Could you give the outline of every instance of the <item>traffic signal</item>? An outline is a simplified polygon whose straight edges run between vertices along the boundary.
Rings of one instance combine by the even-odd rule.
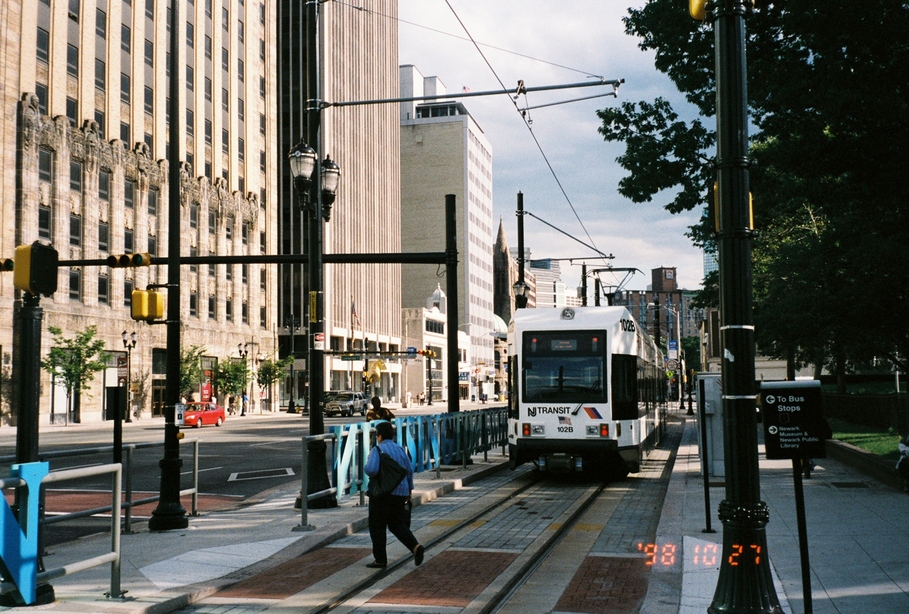
[[[436,357],[436,353],[432,350],[428,349],[424,349],[426,350],[418,350],[417,353],[422,356],[425,356],[429,358],[434,358]]]
[[[35,241],[32,245],[17,246],[15,254],[14,279],[14,286],[19,290],[36,295],[50,296],[57,290],[57,283],[58,252],[51,246]]]
[[[0,271],[14,271],[14,259],[0,259]]]
[[[689,0],[689,12],[692,18],[699,21],[705,21],[706,17],[707,3],[708,5],[709,0]]]
[[[164,318],[164,298],[163,294],[154,290],[133,290],[131,297],[131,318],[138,321],[144,320],[150,322]]]
[[[152,256],[148,253],[134,253],[130,254],[126,254],[112,255],[108,256],[107,261],[108,266],[112,268],[121,268],[145,266],[150,266]]]

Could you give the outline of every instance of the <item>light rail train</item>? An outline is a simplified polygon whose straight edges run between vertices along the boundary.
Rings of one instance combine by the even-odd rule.
[[[624,307],[567,307],[551,309],[517,309],[509,327],[508,340],[509,362],[509,451],[512,468],[527,462],[535,462],[542,471],[600,471],[611,476],[638,472],[643,458],[658,442],[665,423],[666,406],[666,382],[663,354]]]

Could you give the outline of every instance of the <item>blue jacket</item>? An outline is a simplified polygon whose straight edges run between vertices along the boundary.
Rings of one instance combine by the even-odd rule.
[[[403,447],[393,441],[385,440],[371,450],[364,468],[366,474],[371,477],[378,475],[380,467],[380,458],[377,448],[388,455],[401,466],[407,470],[407,475],[395,489],[391,494],[405,497],[410,496],[413,486],[413,470],[411,461]]]

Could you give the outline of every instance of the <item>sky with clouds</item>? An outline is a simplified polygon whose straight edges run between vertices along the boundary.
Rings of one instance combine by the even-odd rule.
[[[650,203],[636,204],[618,194],[618,181],[627,174],[614,160],[625,151],[622,144],[606,143],[598,132],[597,110],[628,101],[652,100],[660,96],[669,99],[684,117],[685,101],[668,78],[653,67],[653,54],[637,48],[638,39],[625,34],[623,19],[629,6],[640,6],[643,2],[608,0],[399,0],[400,64],[413,64],[425,76],[437,76],[451,93],[467,88],[473,92],[515,88],[519,79],[528,87],[587,82],[595,75],[609,80],[624,79],[616,98],[606,97],[528,110],[532,136],[508,95],[462,99],[493,147],[494,228],[502,217],[510,247],[518,245],[515,216],[517,192],[524,192],[524,209],[582,241],[616,257],[610,263],[615,267],[633,267],[642,270],[627,283],[627,289],[643,290],[650,282],[650,269],[662,266],[676,266],[680,287],[698,289],[703,276],[703,255],[684,234],[697,220],[699,212],[673,216],[663,208],[673,195],[661,194]],[[593,252],[531,217],[525,215],[525,243],[534,258],[562,258],[594,256]],[[532,92],[517,100],[519,107],[543,105],[610,92],[610,87],[589,87],[548,92]],[[579,285],[580,267],[562,263],[563,279],[570,289]],[[687,3],[679,1],[679,19],[688,19]]]

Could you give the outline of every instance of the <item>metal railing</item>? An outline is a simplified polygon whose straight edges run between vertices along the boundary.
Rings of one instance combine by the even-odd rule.
[[[123,533],[132,533],[132,508],[144,504],[159,501],[160,494],[133,501],[132,476],[133,453],[137,450],[164,446],[162,442],[143,443],[123,445],[124,487],[125,498],[121,503],[124,521]],[[193,443],[192,487],[180,491],[179,496],[192,495],[191,516],[198,516],[198,495],[199,439],[183,440],[183,444]],[[46,461],[53,459],[109,454],[113,452],[113,446],[96,447],[45,452],[39,454],[39,460]],[[111,505],[97,508],[43,518],[39,521],[45,525],[54,524],[68,520],[96,515],[113,511]],[[15,456],[0,457],[0,464],[17,462]]]
[[[396,441],[406,449],[413,463],[413,472],[418,473],[435,469],[437,479],[441,477],[441,467],[460,461],[462,468],[466,468],[468,460],[472,455],[482,453],[488,462],[488,451],[501,445],[503,457],[507,448],[507,408],[494,408],[475,411],[395,418],[391,421],[396,426]],[[314,440],[331,441],[333,445],[332,456],[331,487],[322,491],[301,496],[301,529],[308,529],[307,501],[333,494],[340,500],[345,495],[359,495],[360,505],[364,505],[369,479],[364,470],[373,436],[375,422],[357,422],[330,427],[330,434],[302,437],[301,493],[308,493],[308,442]]]
[[[120,541],[120,506],[116,504],[121,500],[122,464],[107,464],[98,466],[64,470],[50,473],[43,478],[41,484],[46,484],[110,473],[113,474],[112,483],[112,506],[106,509],[114,511],[111,515],[111,551],[101,555],[37,573],[37,585],[45,584],[54,579],[82,571],[108,563],[111,564],[110,592],[106,595],[119,598],[122,594],[120,587],[121,574]],[[0,479],[0,489],[24,486],[26,482],[20,478]],[[0,594],[4,594],[17,590],[17,586],[11,582],[1,582],[0,587]],[[39,497],[38,493],[29,493],[30,496]]]

